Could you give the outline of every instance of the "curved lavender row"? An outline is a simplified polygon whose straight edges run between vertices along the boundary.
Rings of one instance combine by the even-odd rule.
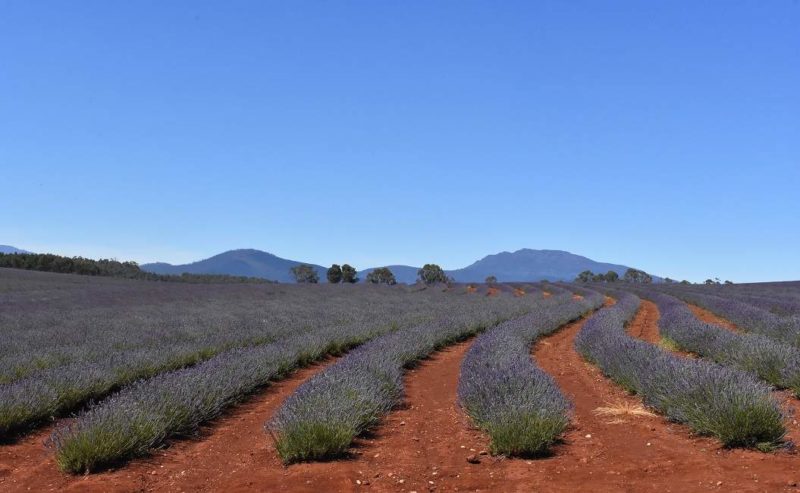
[[[661,314],[659,325],[662,336],[673,342],[681,349],[712,360],[721,364],[731,366],[754,373],[764,380],[778,387],[791,389],[796,395],[800,395],[800,351],[795,348],[758,334],[739,334],[713,324],[704,323],[697,318],[683,301],[669,295],[652,292],[644,295],[656,303]]]
[[[345,454],[353,439],[375,423],[398,403],[403,391],[402,375],[405,368],[426,357],[435,351],[509,318],[508,314],[492,313],[482,309],[471,309],[449,314],[449,318],[382,336],[357,349],[332,366],[304,383],[286,401],[265,427],[273,435],[280,458],[286,463],[307,460],[316,460]]]
[[[616,305],[601,310],[587,321],[575,341],[576,349],[588,360],[600,367],[604,374],[628,390],[640,394],[646,404],[673,420],[690,426],[695,432],[714,436],[727,446],[744,446],[765,449],[773,447],[785,434],[781,412],[776,402],[772,399],[769,386],[757,380],[751,374],[705,361],[680,358],[653,345],[629,336],[625,333],[624,325],[634,317],[639,305],[639,298],[627,293],[620,296]]]
[[[800,315],[800,283],[794,282],[741,284],[734,285],[672,286],[673,289],[714,295],[746,303],[771,312],[779,316],[785,316]]]
[[[0,437],[7,434],[71,410],[92,399],[100,398],[123,386],[140,379],[152,377],[160,373],[194,365],[224,351],[225,347],[191,351],[183,351],[171,346],[168,350],[141,350],[125,353],[116,353],[111,357],[98,362],[79,362],[40,371],[30,377],[0,386]]]
[[[479,336],[468,352],[462,363],[458,387],[458,399],[465,411],[491,438],[492,453],[512,455],[535,455],[543,453],[558,438],[569,423],[570,404],[549,375],[536,366],[530,354],[531,345],[539,338],[555,331],[565,324],[602,305],[603,295],[585,293],[585,299],[578,301],[565,297],[551,303],[545,304],[524,317],[506,322]]]
[[[745,331],[756,333],[796,346],[800,346],[800,317],[782,317],[749,304],[738,301],[717,296],[681,290],[674,290],[675,296],[688,302],[696,304],[720,316],[728,319]]]
[[[765,290],[758,294],[732,293],[722,292],[719,296],[752,305],[758,308],[766,310],[780,317],[788,317],[800,315],[800,297],[786,298],[780,298],[775,291]]]

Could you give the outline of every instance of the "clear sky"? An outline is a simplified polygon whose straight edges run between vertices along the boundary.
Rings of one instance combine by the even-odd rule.
[[[636,266],[659,275],[700,280],[715,276],[736,281],[800,279],[800,1],[706,1],[398,2],[282,1],[0,1],[0,244],[63,254],[178,263],[200,259],[233,248],[255,247],[284,257],[324,264],[348,262],[360,268],[383,264],[436,262],[447,268],[462,267],[487,254],[526,247],[563,249],[596,259]]]

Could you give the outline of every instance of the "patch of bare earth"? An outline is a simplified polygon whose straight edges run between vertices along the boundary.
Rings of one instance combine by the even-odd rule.
[[[704,322],[718,325],[730,330],[739,332],[739,328],[731,322],[723,318],[719,317],[711,312],[696,305],[686,303],[689,308],[698,319]]]

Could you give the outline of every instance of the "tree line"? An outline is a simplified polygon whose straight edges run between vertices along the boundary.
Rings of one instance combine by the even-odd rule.
[[[158,281],[197,283],[265,283],[272,282],[265,279],[252,277],[209,274],[196,274],[164,275],[143,271],[135,261],[120,261],[113,259],[90,259],[82,257],[69,257],[52,254],[19,253],[9,254],[0,253],[0,267],[59,273]]]
[[[357,276],[357,270],[349,264],[333,264],[326,272],[327,281],[332,284],[343,283],[356,283],[360,280]],[[426,284],[445,283],[453,282],[452,278],[448,277],[443,269],[438,264],[425,264],[417,273],[419,282]],[[319,283],[319,275],[313,265],[306,264],[299,264],[290,268],[290,273],[294,276],[296,283]],[[393,285],[397,283],[394,273],[387,266],[374,269],[366,275],[365,282],[372,284],[382,284]]]
[[[595,274],[590,270],[586,270],[578,274],[574,281],[583,283],[590,282],[604,282],[611,283],[620,281],[620,276],[616,271],[610,270],[606,274],[599,273]],[[651,275],[639,269],[628,268],[622,278],[622,282],[641,283],[652,283],[653,279]]]

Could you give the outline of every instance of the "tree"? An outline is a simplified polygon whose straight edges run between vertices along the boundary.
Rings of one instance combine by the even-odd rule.
[[[333,264],[327,271],[327,278],[328,282],[332,284],[336,284],[341,282],[343,277],[343,272],[341,267],[337,264]]]
[[[619,279],[619,274],[612,270],[610,270],[605,274],[604,279],[607,282],[617,282]]]
[[[396,280],[394,275],[388,267],[384,267],[380,268],[377,268],[368,273],[366,280],[367,282],[375,284],[382,284],[394,285],[396,284]]]
[[[675,282],[674,280],[668,277],[667,277],[665,278],[664,279],[664,283],[671,284]]]
[[[316,271],[313,266],[306,264],[300,264],[289,269],[294,276],[297,283],[318,283],[319,279],[318,273]]]
[[[446,283],[448,282],[448,278],[442,268],[436,264],[425,264],[422,268],[418,270],[418,279],[428,285],[439,282]]]
[[[348,264],[343,264],[341,268],[342,274],[342,282],[347,283],[356,283],[360,280],[357,276],[357,270],[353,267]]]
[[[687,280],[683,280],[679,283],[682,285],[687,285],[692,284]]]
[[[490,285],[493,284],[497,283],[497,279],[496,276],[492,275],[485,277],[485,283]]]
[[[641,270],[629,268],[626,272],[623,279],[627,282],[639,283],[643,283],[647,284],[652,283],[652,276]]]
[[[576,282],[580,282],[585,283],[590,281],[594,275],[593,272],[589,270],[582,271],[584,272],[579,273],[575,280]]]
[[[724,284],[729,285],[735,284],[733,282],[729,280],[725,280],[724,283]]]
[[[590,279],[594,282],[601,282],[605,281],[605,275],[603,274],[597,273],[599,274],[593,274],[592,278]]]
[[[709,285],[711,285],[715,284],[713,280],[709,278],[704,281],[704,284]]]

